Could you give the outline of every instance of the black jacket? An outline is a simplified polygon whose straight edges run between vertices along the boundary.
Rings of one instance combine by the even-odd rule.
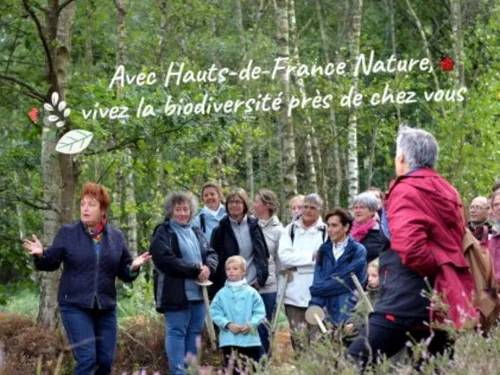
[[[70,304],[85,308],[93,308],[95,298],[97,298],[99,308],[104,309],[114,308],[116,304],[116,297],[115,278],[118,277],[124,281],[132,281],[137,277],[137,273],[130,273],[130,267],[132,259],[129,253],[122,233],[107,223],[102,234],[99,258],[95,253],[92,239],[82,223],[79,221],[72,224],[65,225],[59,229],[50,248],[45,250],[41,258],[34,258],[36,269],[44,271],[56,271],[62,262],[64,266],[59,285],[58,300],[60,304]]]
[[[422,293],[432,291],[434,282],[433,278],[426,279],[410,268],[403,265],[400,257],[398,253],[391,249],[390,244],[390,240],[385,236],[383,231],[380,231],[380,237],[384,244],[384,248],[380,254],[379,263],[380,298],[374,308],[374,312],[384,316],[388,314],[397,319],[402,317],[406,321],[413,321],[412,325],[420,326],[429,321],[429,311],[430,299]]]
[[[226,279],[225,267],[225,263],[228,258],[235,255],[240,255],[240,251],[236,237],[230,223],[229,214],[220,221],[219,226],[213,230],[211,238],[211,247],[217,252],[219,259],[219,263],[215,275],[211,278],[214,284],[210,291],[212,296],[223,287]],[[247,220],[252,241],[254,256],[254,260],[257,273],[257,280],[260,286],[264,286],[268,276],[268,262],[269,254],[262,230],[255,218],[247,216]]]
[[[384,243],[383,239],[381,235],[380,229],[370,229],[368,233],[360,242],[367,250],[367,263],[369,263],[375,259],[378,258],[381,252],[384,247]]]
[[[184,309],[188,308],[188,301],[185,291],[185,279],[189,278],[193,279],[197,279],[200,271],[200,264],[188,263],[183,260],[179,246],[177,236],[171,228],[169,220],[165,222],[156,227],[153,236],[150,247],[150,251],[154,265],[154,289],[156,305],[156,310],[161,313]],[[207,240],[199,228],[193,226],[193,230],[199,242],[202,259],[203,264],[209,268],[212,275],[215,271],[218,263],[217,255],[210,246]]]

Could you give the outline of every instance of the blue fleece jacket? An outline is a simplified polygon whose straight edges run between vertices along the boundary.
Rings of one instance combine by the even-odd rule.
[[[331,322],[336,325],[348,319],[350,311],[354,306],[356,299],[352,298],[356,289],[350,275],[352,272],[356,275],[362,285],[366,282],[366,270],[367,266],[366,259],[366,250],[364,246],[349,237],[345,250],[341,257],[336,261],[333,255],[333,246],[330,239],[322,245],[318,251],[313,284],[310,288],[311,298],[310,305],[317,305],[326,308],[329,314]]]
[[[210,307],[213,322],[220,328],[219,341],[220,347],[229,346],[249,347],[256,346],[261,346],[261,343],[257,328],[266,315],[264,303],[259,293],[247,284],[246,279],[239,282],[233,283],[227,280],[225,285],[216,295]],[[247,334],[234,334],[226,327],[230,322],[240,326],[247,325],[252,325],[252,330]]]

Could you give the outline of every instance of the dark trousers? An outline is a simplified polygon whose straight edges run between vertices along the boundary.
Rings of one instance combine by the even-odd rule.
[[[275,309],[276,303],[276,299],[277,293],[276,292],[270,293],[261,294],[265,307],[266,313],[267,324],[264,323],[259,325],[258,330],[262,345],[261,355],[267,355],[269,352],[271,343],[270,342],[270,334],[271,336],[270,326],[273,317],[273,313]]]
[[[412,326],[409,319],[393,319],[396,321],[391,321],[381,315],[371,314],[368,322],[368,326],[363,326],[358,337],[352,343],[348,349],[349,356],[359,363],[362,367],[375,362],[384,355],[390,358],[404,348],[409,340],[418,342],[428,338],[433,334],[433,338],[429,341],[428,352],[433,356],[440,354],[444,354],[446,349],[452,356],[453,344],[445,331],[435,330],[432,332],[426,326]]]
[[[116,309],[109,309],[105,310],[80,308],[72,305],[60,305],[60,310],[62,321],[68,337],[76,364],[74,371],[74,375],[107,375],[111,373],[117,340],[117,320]]]
[[[232,365],[233,370],[232,374],[246,374],[252,372],[246,369],[247,365],[247,359],[250,359],[256,362],[260,361],[259,360],[261,348],[260,346],[247,347],[233,346],[223,346],[224,359],[226,368],[229,366],[231,361],[234,361]],[[248,368],[253,365],[248,364]]]

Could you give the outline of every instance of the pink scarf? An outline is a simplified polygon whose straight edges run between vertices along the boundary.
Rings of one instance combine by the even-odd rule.
[[[355,221],[354,221],[352,229],[350,234],[357,242],[361,242],[366,236],[370,230],[376,226],[377,222],[374,217],[371,220],[364,224],[360,224],[359,222]]]

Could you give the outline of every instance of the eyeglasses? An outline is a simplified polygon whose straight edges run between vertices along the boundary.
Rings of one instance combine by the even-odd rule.
[[[243,201],[237,200],[230,200],[227,202],[229,206],[231,204],[234,205],[243,205]]]
[[[484,210],[488,208],[488,207],[476,205],[471,205],[470,208],[472,210]]]

